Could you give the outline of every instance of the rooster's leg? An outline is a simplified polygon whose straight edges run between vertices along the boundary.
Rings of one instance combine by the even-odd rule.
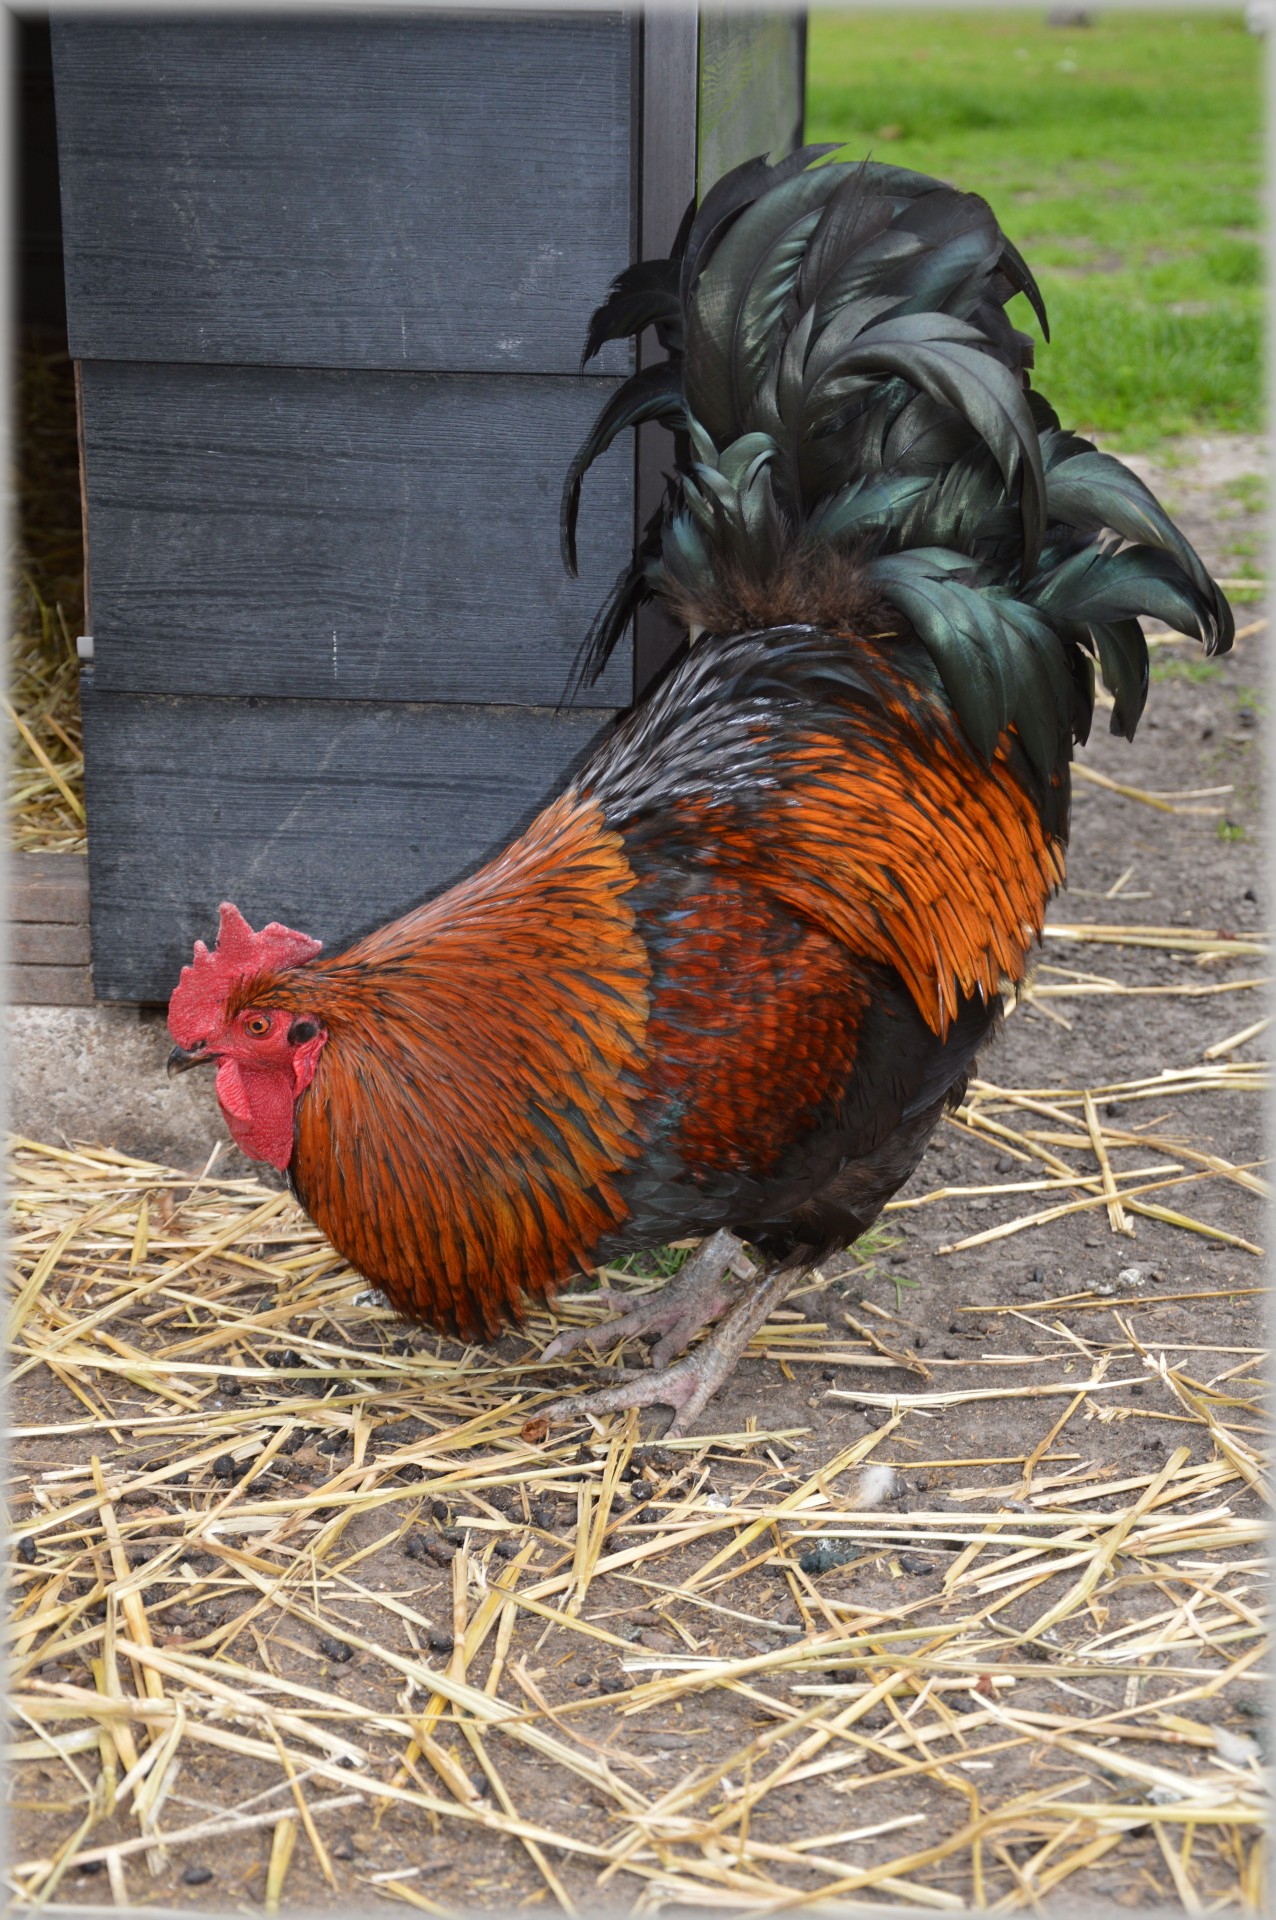
[[[810,1268],[811,1250],[805,1249],[765,1276],[738,1301],[712,1334],[694,1352],[672,1366],[633,1373],[615,1385],[583,1395],[560,1399],[539,1410],[543,1418],[553,1421],[659,1404],[674,1407],[674,1417],[663,1438],[680,1437],[716,1392],[726,1382],[752,1336]]]
[[[616,1317],[593,1326],[559,1333],[547,1346],[541,1358],[546,1362],[557,1360],[586,1344],[597,1348],[628,1336],[658,1333],[662,1335],[652,1354],[652,1365],[659,1370],[686,1348],[695,1335],[740,1297],[725,1279],[729,1271],[743,1280],[751,1280],[757,1269],[744,1253],[742,1241],[723,1228],[706,1239],[684,1265],[674,1279]],[[626,1303],[633,1296],[606,1291],[594,1296],[609,1305]]]

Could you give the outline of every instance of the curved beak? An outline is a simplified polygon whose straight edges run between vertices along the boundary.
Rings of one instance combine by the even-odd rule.
[[[166,1070],[169,1077],[201,1065],[215,1064],[216,1055],[203,1051],[189,1051],[179,1046],[175,1046],[168,1057]]]

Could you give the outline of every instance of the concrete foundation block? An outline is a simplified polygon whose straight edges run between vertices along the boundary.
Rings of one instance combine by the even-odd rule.
[[[183,1170],[202,1170],[216,1142],[224,1143],[217,1172],[234,1176],[273,1174],[246,1159],[231,1142],[214,1094],[212,1070],[196,1070],[168,1080],[164,1067],[172,1044],[162,1010],[97,1004],[87,1007],[14,1005],[8,1010],[7,1123],[16,1134],[53,1145],[86,1144],[106,1147]]]

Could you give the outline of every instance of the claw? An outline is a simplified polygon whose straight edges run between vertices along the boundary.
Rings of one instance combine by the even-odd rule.
[[[674,1365],[630,1375],[618,1383],[586,1394],[561,1398],[538,1410],[540,1417],[552,1422],[660,1404],[673,1408],[673,1418],[660,1437],[680,1438],[728,1378],[750,1338],[811,1268],[810,1250],[803,1249],[782,1267],[765,1276],[756,1287],[737,1302],[708,1339]]]
[[[541,1354],[541,1363],[548,1364],[588,1344],[598,1350],[598,1341],[605,1335],[610,1336],[614,1321],[610,1320],[579,1328],[561,1330],[548,1344]],[[585,1301],[619,1309],[617,1320],[627,1318],[626,1309],[633,1306],[633,1296],[610,1289],[599,1289],[591,1294],[568,1296],[574,1302]]]
[[[599,1414],[655,1405],[667,1405],[673,1409],[672,1418],[659,1437],[678,1438],[711,1397],[719,1382],[697,1377],[693,1358],[660,1372],[633,1373],[618,1383],[587,1394],[560,1399],[539,1410],[541,1417],[551,1422],[579,1419],[582,1415]]]
[[[565,1330],[556,1335],[540,1356],[547,1365],[587,1345],[596,1351],[632,1335],[663,1335],[652,1353],[652,1366],[660,1370],[684,1350],[699,1331],[738,1299],[738,1292],[724,1282],[729,1271],[742,1280],[751,1279],[758,1270],[744,1253],[740,1240],[721,1229],[703,1242],[675,1278],[664,1286],[638,1296],[608,1290],[586,1297],[623,1309],[616,1317],[588,1327]]]
[[[602,1325],[561,1331],[548,1344],[541,1353],[540,1363],[547,1365],[566,1356],[586,1344],[593,1345],[609,1322]]]

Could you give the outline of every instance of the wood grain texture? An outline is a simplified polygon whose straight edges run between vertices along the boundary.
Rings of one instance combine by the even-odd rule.
[[[696,191],[697,104],[699,24],[696,12],[672,8],[648,8],[641,20],[642,125],[639,245],[640,258],[657,258],[669,255],[685,210]],[[649,421],[638,428],[635,437],[636,490],[633,535],[636,544],[664,497],[667,473],[674,467],[674,436],[662,425]],[[633,621],[633,692],[639,698],[685,638],[681,628],[658,602],[640,608]],[[665,357],[651,328],[638,339],[639,364],[648,365]]]
[[[689,199],[704,192],[733,167],[759,153],[780,155],[801,143],[804,121],[805,15],[797,12],[745,12],[720,0],[695,12],[649,9],[642,23],[642,169],[640,243],[643,258],[667,254]],[[654,422],[637,429],[635,536],[640,536],[663,495],[666,474],[673,462],[673,435]],[[681,644],[683,631],[660,605],[641,608],[634,619],[634,692],[640,696]],[[638,346],[643,365],[663,357],[650,329]]]
[[[94,1004],[93,982],[88,966],[12,964],[8,970],[8,996],[12,1006],[88,1007]]]
[[[254,926],[274,917],[331,945],[390,919],[499,850],[585,755],[605,718],[599,713],[504,707],[163,698],[101,692],[89,673],[82,680],[93,905],[94,982],[99,998],[165,1002],[197,937],[213,938],[219,901],[233,899]]]
[[[564,693],[577,647],[630,548],[633,505],[632,454],[618,444],[589,476],[579,580],[568,579],[559,554],[558,502],[563,472],[614,380],[382,374],[89,362],[82,371],[97,686],[102,690],[556,705]],[[584,704],[613,708],[630,699],[630,652],[620,647],[604,680],[581,696]]]
[[[390,14],[368,9],[342,18],[151,14],[133,19],[62,15],[52,24],[71,349],[74,357],[454,370],[575,371],[587,316],[607,282],[630,258],[630,25],[620,10],[520,17],[486,12]],[[628,349],[611,346],[603,370],[625,371]]]
[[[88,925],[89,889],[87,859],[83,853],[19,851],[9,855],[8,916],[12,922],[77,924]]]
[[[89,933],[88,924],[17,922],[10,929],[9,951],[11,963],[18,965],[63,966],[87,966],[90,958]]]
[[[642,19],[642,176],[639,235],[640,258],[667,257],[695,185],[697,142],[697,66],[699,31],[694,9],[649,9]]]
[[[23,852],[10,854],[8,898],[8,994],[12,1005],[83,1006],[91,1004],[88,861],[83,853]]]

